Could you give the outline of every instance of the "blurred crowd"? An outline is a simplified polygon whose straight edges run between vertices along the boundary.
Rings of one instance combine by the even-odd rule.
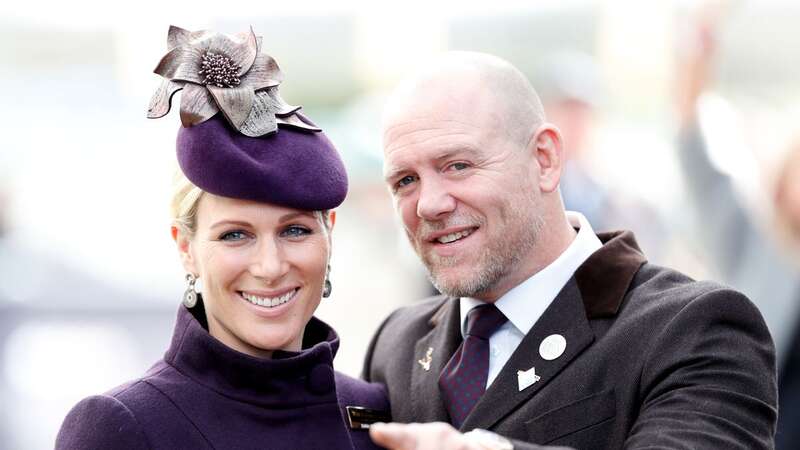
[[[800,133],[789,125],[779,133],[787,139],[775,139],[744,102],[739,105],[718,92],[718,81],[726,75],[718,67],[728,12],[718,4],[679,16],[674,54],[661,56],[675,62],[670,102],[654,115],[667,132],[671,164],[664,164],[646,141],[626,152],[608,152],[611,119],[605,115],[616,94],[608,80],[608,67],[586,48],[551,51],[539,49],[535,63],[526,64],[520,55],[502,55],[525,69],[543,100],[548,120],[556,124],[564,134],[569,161],[561,186],[566,208],[584,213],[595,230],[634,229],[649,260],[677,268],[699,278],[712,278],[742,291],[759,307],[773,335],[779,357],[780,407],[778,449],[800,446],[800,428],[789,426],[800,422]],[[27,385],[13,366],[21,364],[17,345],[29,346],[36,326],[48,326],[60,318],[101,318],[107,323],[120,323],[137,338],[134,343],[121,336],[117,341],[146,362],[163,349],[178,302],[182,277],[175,279],[173,298],[154,299],[162,294],[135,292],[109,282],[16,237],[30,235],[16,231],[25,226],[11,216],[12,209],[20,207],[12,184],[0,179],[0,374],[0,397],[13,404],[29,403],[39,385]],[[342,333],[353,355],[346,355],[343,370],[357,375],[367,337],[393,306],[422,297],[429,288],[392,218],[391,203],[381,182],[379,153],[366,151],[358,157],[358,148],[379,147],[379,137],[355,134],[377,134],[380,102],[367,95],[331,113],[330,134],[344,154],[353,181],[334,237],[334,277],[340,276],[334,306],[323,305],[322,312]],[[0,442],[17,442],[16,448],[40,441],[17,435],[34,413],[16,417],[7,407],[0,417]],[[68,394],[45,417],[54,431],[70,403],[87,392],[100,391],[109,386],[81,386],[85,391]],[[724,100],[743,128],[721,126],[712,104]],[[119,381],[128,376],[115,373],[124,354],[88,355],[86,361],[108,356],[109,377]],[[640,180],[662,183],[667,172],[676,171],[665,197],[647,196],[656,189]],[[373,280],[348,280],[348,266],[372,266]],[[747,152],[730,151],[715,135],[730,134]],[[37,350],[63,349],[54,342],[44,342]],[[653,152],[624,161],[614,160],[636,152]],[[33,398],[32,404],[46,409],[47,398]],[[630,160],[649,162],[647,167],[630,166]],[[387,304],[373,305],[385,292]],[[617,180],[621,173],[636,181]],[[130,375],[141,371],[139,367],[130,367]],[[475,50],[493,51],[489,44]],[[31,362],[30,371],[44,366]],[[70,364],[68,360],[52,358],[60,364]],[[18,333],[24,323],[28,334]],[[126,220],[114,216],[109,223]],[[798,93],[798,84],[788,96]]]

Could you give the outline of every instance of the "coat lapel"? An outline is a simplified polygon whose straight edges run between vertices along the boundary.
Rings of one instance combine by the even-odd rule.
[[[595,336],[588,322],[593,319],[612,317],[616,315],[637,272],[646,261],[631,232],[624,231],[598,234],[604,245],[582,264],[532,328],[526,335],[492,384],[462,425],[461,430],[470,430],[474,428],[490,428],[544,388],[572,361],[582,353],[594,340]],[[553,334],[559,334],[566,339],[566,348],[563,354],[554,360],[546,361],[540,355],[539,346],[544,339]],[[540,380],[519,392],[517,370],[530,370],[533,366]]]
[[[573,277],[567,284],[524,338],[500,373],[462,425],[461,430],[470,430],[476,428],[490,428],[522,403],[527,401],[543,388],[594,340],[594,334],[588,322],[580,292]],[[566,348],[563,354],[554,360],[547,361],[542,358],[539,351],[540,344],[546,337],[557,333],[566,339]],[[520,392],[518,381],[518,370],[526,371],[535,367],[535,372],[541,379]]]
[[[451,298],[444,302],[441,308],[433,316],[429,323],[433,327],[429,333],[418,340],[415,346],[413,367],[411,372],[411,396],[415,411],[416,422],[444,421],[450,421],[440,395],[438,385],[438,378],[440,373],[460,344],[461,340],[459,304],[457,299]],[[428,371],[425,366],[429,360]]]

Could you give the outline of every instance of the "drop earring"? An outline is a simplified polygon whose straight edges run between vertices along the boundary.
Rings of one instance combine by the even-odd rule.
[[[196,305],[197,299],[197,293],[195,290],[195,285],[197,278],[194,274],[190,273],[186,275],[186,279],[188,283],[188,287],[184,293],[182,302],[184,306],[188,308],[192,308]]]
[[[330,297],[332,289],[332,285],[330,279],[330,264],[329,266],[328,264],[324,283],[324,287],[322,295],[323,298],[326,298]]]

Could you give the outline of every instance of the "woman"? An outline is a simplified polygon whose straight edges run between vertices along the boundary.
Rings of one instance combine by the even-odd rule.
[[[251,32],[232,36],[170,28],[168,40],[169,51],[155,70],[167,79],[150,104],[149,117],[161,117],[169,111],[172,94],[183,88],[177,150],[181,171],[172,204],[173,224],[171,231],[187,274],[188,287],[179,312],[172,342],[166,353],[142,378],[124,384],[105,394],[84,399],[68,413],[55,444],[57,449],[308,448],[375,448],[365,431],[350,419],[348,407],[361,407],[378,414],[389,410],[383,388],[335,373],[331,365],[339,343],[335,331],[312,316],[322,298],[330,295],[329,264],[334,213],[328,211],[343,202],[348,187],[344,167],[334,147],[317,128],[281,99],[276,88],[283,77],[274,60],[259,52],[260,40]],[[203,295],[194,291],[197,280],[203,282]]]

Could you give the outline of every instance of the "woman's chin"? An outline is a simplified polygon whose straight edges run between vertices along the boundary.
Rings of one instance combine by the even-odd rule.
[[[288,333],[285,328],[281,330],[265,329],[253,330],[249,332],[246,341],[248,345],[259,352],[272,352],[277,350],[288,351],[300,351],[302,343],[302,330],[296,333]]]

